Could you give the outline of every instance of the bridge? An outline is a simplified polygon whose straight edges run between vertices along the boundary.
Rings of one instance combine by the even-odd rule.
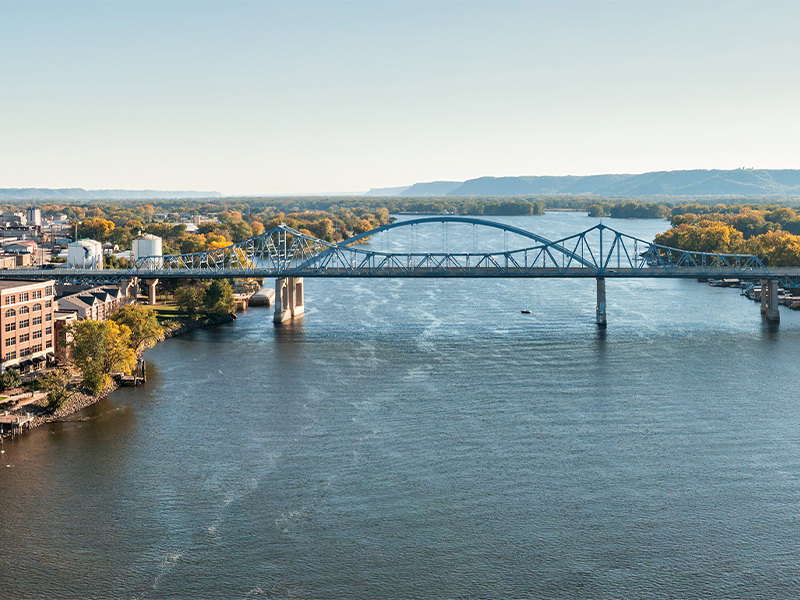
[[[675,249],[632,237],[601,224],[574,235],[553,241],[533,232],[494,221],[470,217],[441,215],[394,222],[360,234],[338,243],[329,242],[282,225],[247,240],[219,249],[197,253],[139,258],[129,269],[96,270],[69,268],[20,269],[0,272],[0,279],[48,279],[77,283],[114,283],[142,279],[150,283],[153,299],[156,281],[164,279],[276,278],[275,321],[279,322],[300,316],[304,310],[303,279],[320,277],[487,278],[595,278],[597,282],[596,321],[601,327],[606,325],[605,278],[628,278],[745,279],[762,281],[762,311],[769,320],[779,321],[777,290],[779,284],[794,287],[800,286],[800,268],[777,269],[768,267],[754,255],[697,252]],[[411,251],[383,251],[362,245],[371,237],[391,231],[410,232]],[[415,228],[442,224],[442,251],[414,251]],[[447,251],[447,225],[471,226],[476,243],[470,251]],[[521,246],[511,249],[479,248],[477,230],[490,231],[521,240]]]

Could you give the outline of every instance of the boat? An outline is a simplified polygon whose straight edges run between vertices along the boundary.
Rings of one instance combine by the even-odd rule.
[[[520,311],[522,312],[520,313],[525,314],[531,314],[531,310],[527,309],[524,309]]]

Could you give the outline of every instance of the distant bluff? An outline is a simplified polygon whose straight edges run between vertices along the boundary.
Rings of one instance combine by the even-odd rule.
[[[703,170],[661,171],[638,174],[610,174],[583,176],[544,176],[482,177],[461,182],[441,181],[415,184],[411,186],[369,191],[370,195],[417,197],[430,196],[508,196],[569,194],[582,195],[595,195],[603,197],[624,196],[703,196],[772,197],[781,198],[800,196],[800,170],[737,169],[733,170]]]

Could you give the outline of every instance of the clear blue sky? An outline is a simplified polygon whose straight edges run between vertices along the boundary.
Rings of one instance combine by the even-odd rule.
[[[385,2],[0,2],[0,187],[58,187],[217,190],[227,194],[341,192],[435,180],[461,180],[486,175],[586,174],[692,168],[800,168],[800,2]]]

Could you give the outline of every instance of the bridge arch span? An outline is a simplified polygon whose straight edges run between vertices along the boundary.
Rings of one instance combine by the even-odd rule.
[[[448,223],[457,223],[480,226],[499,230],[528,239],[561,253],[585,267],[595,267],[592,263],[566,247],[558,241],[553,241],[535,233],[518,227],[495,221],[472,217],[453,215],[438,215],[429,217],[422,217],[394,222],[351,237],[338,243],[337,248],[345,247],[360,253],[379,254],[389,254],[377,251],[358,249],[353,248],[353,245],[376,234],[400,228],[410,227],[423,224]],[[504,255],[509,252],[497,252],[488,252],[488,254]],[[513,252],[525,251],[524,247]]]
[[[373,235],[394,229],[422,224],[445,223],[458,223],[482,226],[497,229],[536,241],[543,244],[552,244],[553,241],[534,233],[517,227],[494,221],[471,217],[452,215],[440,215],[436,216],[415,218],[408,220],[394,222],[351,237],[339,243],[340,246],[349,246]]]

